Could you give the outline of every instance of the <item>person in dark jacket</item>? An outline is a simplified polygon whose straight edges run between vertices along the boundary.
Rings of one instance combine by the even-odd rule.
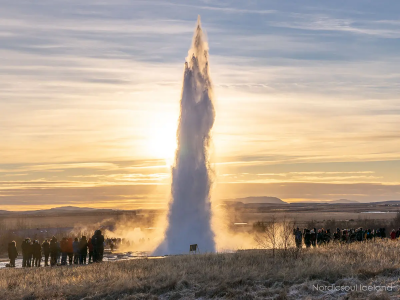
[[[79,243],[78,238],[75,238],[74,242],[73,243],[74,262],[74,264],[78,264],[79,262],[80,251],[79,247]]]
[[[296,228],[293,233],[295,237],[295,239],[296,247],[300,249],[301,247],[302,249],[302,233],[298,227],[297,226],[297,230]]]
[[[310,237],[311,245],[314,247],[316,247],[316,242],[317,232],[316,234],[315,229],[314,229],[310,231]]]
[[[32,267],[34,266],[33,255],[33,241],[30,240],[28,244],[28,248],[27,246],[28,252],[28,262],[27,260],[28,267]]]
[[[72,265],[73,261],[73,240],[72,238],[68,238],[67,248],[67,252],[68,256],[69,265]]]
[[[34,263],[32,261],[32,266],[39,267],[40,267],[41,260],[42,256],[41,251],[41,246],[38,240],[35,240],[32,246],[33,257]]]
[[[67,263],[68,245],[68,241],[66,237],[63,237],[60,243],[61,251],[62,255],[61,260],[61,265],[66,265]]]
[[[94,235],[92,236],[93,254],[93,262],[101,262],[103,258],[104,248],[104,237],[101,233],[101,230],[96,230]]]
[[[50,242],[50,264],[51,266],[55,266],[57,262],[58,250],[58,245],[57,240],[55,236],[53,236]]]
[[[310,248],[311,246],[311,236],[310,231],[309,229],[305,229],[304,234],[304,241],[306,248]]]
[[[88,263],[92,263],[93,257],[93,247],[91,238],[89,238],[88,243],[88,252],[89,254]]]
[[[381,234],[381,238],[383,239],[386,238],[386,229],[385,228],[381,228],[380,230]]]
[[[61,246],[60,241],[57,241],[57,265],[60,265],[61,263]]]
[[[17,249],[16,247],[16,243],[17,242],[13,241],[8,244],[8,256],[10,260],[10,267],[15,267],[15,261],[18,255]]]
[[[341,232],[339,228],[337,228],[335,233],[333,234],[333,238],[334,242],[340,242]]]
[[[373,239],[373,234],[370,228],[369,230],[368,228],[367,233],[367,238],[366,236],[367,240],[369,240]]]
[[[88,243],[86,237],[87,236],[82,236],[82,237],[79,243],[80,257],[79,263],[82,264],[86,264],[87,251],[88,247]]]
[[[323,236],[324,231],[323,229],[319,229],[317,233],[317,239],[316,237],[317,243],[317,245],[320,246],[324,243]]]
[[[50,245],[47,239],[42,243],[42,249],[44,257],[45,265],[45,266],[49,266],[48,259],[49,261],[50,249]]]
[[[21,245],[22,255],[23,256],[22,267],[28,267],[28,262],[29,256],[28,258],[29,252],[29,245],[30,241],[29,238],[26,238],[22,243]]]

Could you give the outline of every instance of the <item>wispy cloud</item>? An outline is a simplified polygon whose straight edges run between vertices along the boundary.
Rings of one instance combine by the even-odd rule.
[[[398,28],[376,28],[375,24],[382,24],[399,25],[399,24],[384,20],[373,21],[369,20],[340,19],[322,15],[294,14],[292,20],[288,21],[269,22],[272,26],[316,31],[337,31],[359,34],[371,35],[384,38],[399,38],[400,34]]]

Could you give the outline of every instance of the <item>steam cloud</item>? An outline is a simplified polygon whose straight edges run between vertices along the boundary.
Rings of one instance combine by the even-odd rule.
[[[209,73],[208,52],[208,46],[201,28],[200,17],[198,17],[197,26],[194,34],[191,48],[188,53],[185,64],[182,94],[180,105],[180,116],[177,134],[178,146],[175,156],[175,163],[172,169],[172,184],[171,188],[172,198],[169,209],[168,224],[164,240],[155,251],[156,255],[189,253],[189,244],[198,244],[200,252],[215,252],[214,234],[211,225],[211,213],[210,190],[212,183],[208,158],[208,149],[210,141],[210,131],[214,123],[215,115],[212,97],[212,86]]]

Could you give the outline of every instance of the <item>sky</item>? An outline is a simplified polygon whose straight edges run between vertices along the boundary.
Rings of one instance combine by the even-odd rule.
[[[213,201],[250,196],[275,196],[289,202],[337,200],[343,198],[365,202],[400,199],[400,56],[400,22],[397,15],[400,5],[397,1],[287,1],[185,1],[181,0],[147,1],[0,0],[0,209],[14,210],[37,209],[66,205],[128,209],[165,207],[169,200],[171,178],[170,171],[176,145],[176,132],[184,66],[198,14],[208,38],[216,112],[211,157],[214,172]]]

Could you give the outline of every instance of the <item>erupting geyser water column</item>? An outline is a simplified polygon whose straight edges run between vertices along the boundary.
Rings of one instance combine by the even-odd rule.
[[[172,198],[169,209],[168,224],[164,240],[155,251],[156,255],[189,253],[189,244],[198,244],[201,252],[215,252],[214,234],[211,227],[211,214],[210,191],[212,181],[210,177],[210,168],[208,158],[208,149],[210,141],[210,131],[214,123],[215,115],[212,97],[212,86],[209,73],[208,54],[208,46],[202,31],[199,16],[190,51],[185,65],[182,93],[180,104],[180,116],[177,134],[178,146],[175,156],[175,163],[172,169],[172,184],[171,188]]]

